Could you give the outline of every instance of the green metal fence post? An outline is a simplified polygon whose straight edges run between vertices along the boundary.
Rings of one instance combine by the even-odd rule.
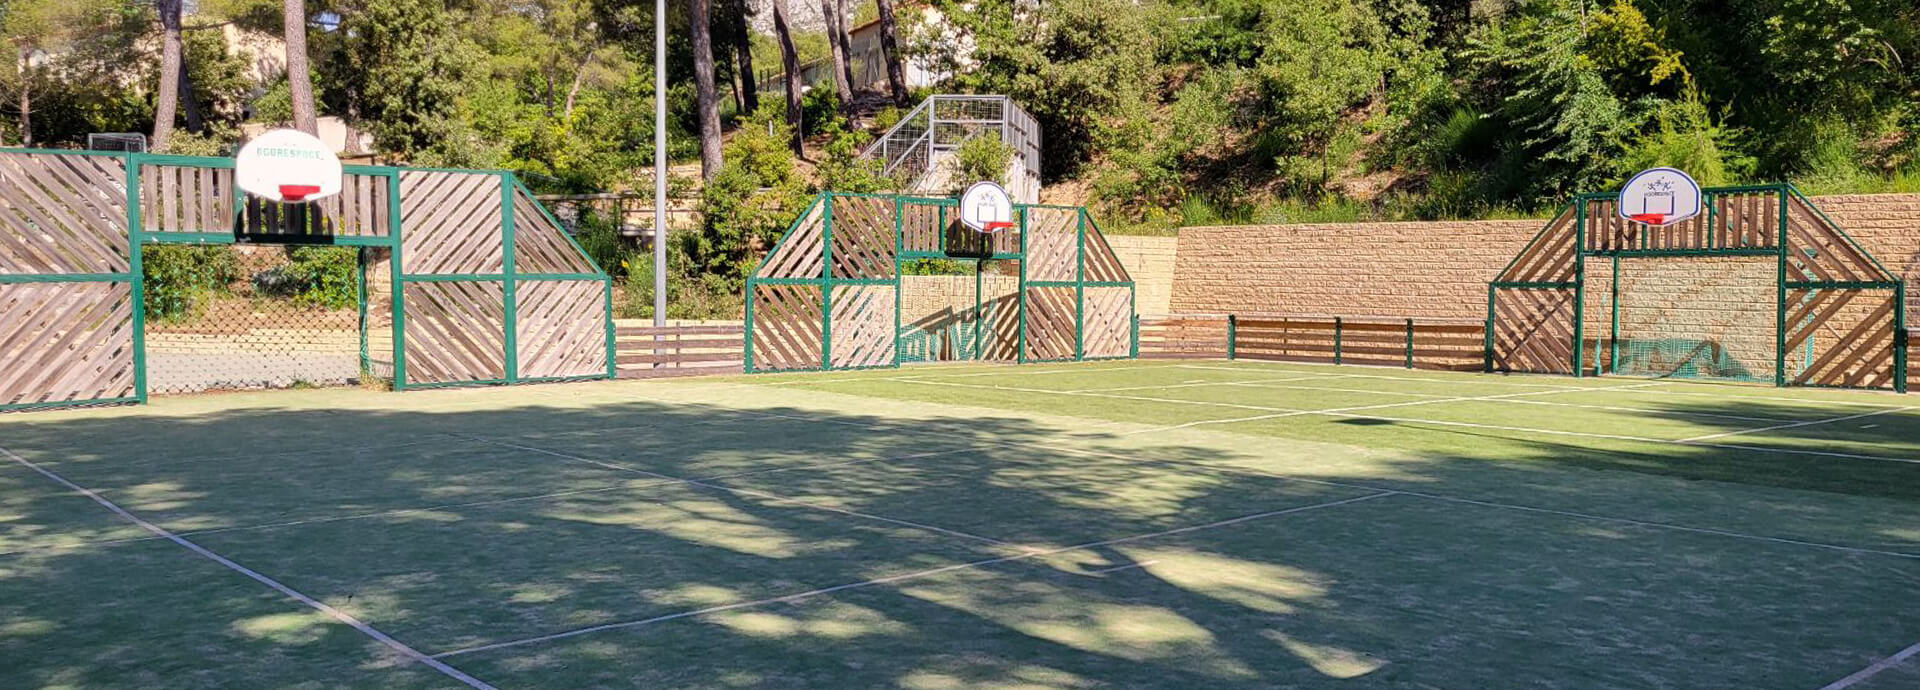
[[[832,370],[832,297],[834,273],[833,269],[832,252],[833,213],[835,196],[833,192],[823,192],[823,198],[822,237],[821,248],[823,260],[822,268],[821,297],[823,309],[822,316],[821,342],[822,346],[821,370]]]
[[[517,317],[515,235],[516,225],[513,198],[514,180],[511,172],[501,172],[499,176],[501,187],[501,196],[503,256],[503,279],[505,379],[510,383],[518,382],[517,339]]]
[[[1483,373],[1492,373],[1494,369],[1495,323],[1495,314],[1497,299],[1497,288],[1489,282],[1487,293],[1487,314],[1483,331]]]
[[[1028,296],[1027,281],[1028,267],[1027,256],[1027,212],[1020,212],[1019,269],[1018,296],[1017,317],[1018,322],[1017,363],[1024,364],[1027,359],[1027,300]]]
[[[1414,369],[1414,346],[1415,334],[1414,319],[1406,318],[1406,338],[1405,367],[1409,369]]]
[[[140,404],[148,403],[147,363],[144,332],[145,317],[144,272],[142,255],[143,235],[143,221],[141,203],[140,165],[136,155],[129,155],[125,158],[128,232],[129,270],[128,278],[133,310],[132,321],[132,336],[135,396]]]
[[[1343,331],[1343,324],[1342,317],[1335,316],[1334,319],[1334,364],[1338,365],[1342,364],[1343,356],[1343,347],[1342,343]]]
[[[612,282],[610,277],[603,282],[605,317],[605,338],[607,379],[617,379],[617,328],[615,323],[612,293]]]
[[[1075,321],[1075,361],[1084,360],[1084,320],[1085,256],[1086,212],[1082,209],[1076,213],[1077,234],[1076,239],[1075,278],[1076,306]]]
[[[1611,258],[1612,268],[1612,277],[1610,289],[1610,305],[1611,311],[1609,333],[1610,354],[1607,372],[1617,374],[1618,370],[1619,348],[1619,293],[1620,263],[1618,255]]]
[[[1573,360],[1571,364],[1573,377],[1580,378],[1583,374],[1585,354],[1584,326],[1585,268],[1588,203],[1583,200],[1578,203],[1575,228],[1575,277],[1572,332],[1573,330]]]
[[[1906,285],[1904,279],[1895,286],[1894,326],[1895,330],[1894,373],[1895,379],[1894,383],[1896,392],[1906,394],[1909,386],[1909,352],[1911,335],[1908,330],[1905,316],[1906,308]]]
[[[1226,349],[1227,359],[1232,360],[1237,359],[1237,315],[1233,314],[1227,314],[1227,336]]]
[[[1776,360],[1775,382],[1776,387],[1783,387],[1787,384],[1785,365],[1787,299],[1786,297],[1787,265],[1789,248],[1788,209],[1787,194],[1783,187],[1779,193],[1777,250],[1776,295]]]
[[[1134,359],[1138,359],[1139,355],[1139,330],[1140,318],[1137,312],[1130,317],[1131,325],[1129,358]]]
[[[368,314],[367,265],[368,249],[359,246],[356,250],[356,270],[355,275],[358,318],[360,368],[362,378],[367,377],[371,371],[368,337]]]
[[[388,177],[388,214],[389,234],[392,243],[389,261],[392,318],[393,376],[393,390],[402,392],[406,387],[407,374],[406,369],[405,309],[403,257],[404,239],[401,219],[404,200],[401,192],[400,173],[396,171]]]
[[[895,245],[895,254],[893,264],[893,300],[895,304],[893,330],[891,334],[894,343],[892,367],[897,368],[901,365],[899,340],[901,331],[903,304],[903,282],[900,262],[904,247],[903,219],[904,203],[900,197],[893,197],[893,226]]]
[[[755,311],[754,306],[755,300],[755,283],[754,278],[751,274],[747,279],[744,286],[745,300],[745,307],[743,329],[743,373],[755,373],[754,345]]]

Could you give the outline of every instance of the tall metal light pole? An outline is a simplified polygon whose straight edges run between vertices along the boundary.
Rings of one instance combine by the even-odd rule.
[[[656,46],[655,65],[655,140],[654,163],[655,203],[653,240],[654,260],[654,326],[665,326],[667,303],[667,157],[666,98],[667,94],[666,63],[666,0],[656,0],[655,31]]]

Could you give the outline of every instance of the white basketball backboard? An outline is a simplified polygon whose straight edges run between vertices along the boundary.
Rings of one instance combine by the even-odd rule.
[[[1655,226],[1671,225],[1696,217],[1702,209],[1702,192],[1697,182],[1684,172],[1674,168],[1660,167],[1642,171],[1630,179],[1620,192],[1617,205],[1618,214],[1625,219]]]

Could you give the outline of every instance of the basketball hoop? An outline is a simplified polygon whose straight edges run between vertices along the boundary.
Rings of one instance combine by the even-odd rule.
[[[988,181],[974,183],[964,191],[959,201],[960,220],[964,226],[979,232],[988,233],[1016,227],[1013,216],[1013,205],[1007,191],[996,183]]]
[[[1700,213],[1702,205],[1702,192],[1697,182],[1683,171],[1664,167],[1650,169],[1637,174],[1621,189],[1616,205],[1619,216],[1627,220],[1656,227],[1668,226],[1696,217]]]
[[[279,129],[266,132],[247,143],[236,156],[234,165],[236,185],[248,193],[273,202],[309,202],[336,194],[341,190],[343,170],[340,161],[326,145],[315,137],[296,130]]]

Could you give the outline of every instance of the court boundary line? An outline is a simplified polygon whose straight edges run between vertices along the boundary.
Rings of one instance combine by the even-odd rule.
[[[571,496],[644,489],[668,486],[685,481],[655,478],[637,483],[632,479],[616,485],[457,503],[298,519],[294,520],[184,531],[176,533],[184,537],[279,529],[298,526],[398,516],[430,512],[538,501]],[[978,452],[978,447],[964,447],[938,451],[786,467],[768,468],[695,478],[701,481],[713,481],[780,472],[821,469],[873,462],[897,462],[965,452]],[[0,552],[0,558],[26,554],[74,550],[159,540],[166,537],[151,535],[24,548]]]
[[[1567,392],[1563,390],[1538,390],[1480,396],[1429,399],[1372,405],[1353,406],[1312,410],[1284,410],[1275,414],[1213,420],[1202,420],[1180,424],[1128,431],[1122,435],[1136,435],[1218,424],[1226,424],[1274,419],[1297,416],[1333,414],[1367,410],[1383,409],[1447,403],[1489,401],[1526,396],[1559,394]],[[1637,388],[1653,384],[1633,384],[1597,389],[1602,390],[1617,390]],[[1185,402],[1173,400],[1167,402]]]
[[[1684,411],[1671,411],[1642,408],[1506,398],[1491,400],[1504,403],[1602,410],[1606,411],[1637,412],[1735,420],[1739,421],[1762,422],[1787,421],[1785,417],[1758,417]],[[1262,382],[1221,382],[1221,385],[1257,388],[1338,392],[1438,399],[1451,397],[1443,394],[1417,393],[1402,391],[1386,391],[1318,386],[1279,385]]]
[[[207,548],[141,518],[102,496],[22,457],[1,446],[0,453],[108,509],[119,516],[194,553],[251,579],[351,627],[396,652],[477,690],[498,690],[489,684],[429,655],[424,654],[374,627],[348,614],[289,587],[275,579],[240,564]]]
[[[1652,392],[1662,396],[1700,397],[1727,400],[1759,400],[1790,403],[1884,408],[1901,406],[1896,403],[1878,403],[1857,401],[1795,398],[1775,395],[1746,395],[1680,390],[1662,388]],[[1511,381],[1484,380],[1476,377],[1494,376],[1480,372],[1462,372],[1462,379],[1421,376],[1389,376],[1377,374],[1348,374],[1349,377],[1407,381],[1450,383],[1478,383],[1490,385],[1527,386],[1549,386],[1553,384],[1534,384]],[[1293,372],[1297,370],[1263,366],[1258,364],[1265,363],[1314,367],[1352,367],[1364,365],[1338,365],[1297,362],[1277,362],[1265,360],[1217,360],[1222,362],[1237,361],[1251,362],[1254,366],[1238,367],[1212,367],[1200,365],[1182,365],[1189,368],[1228,371],[1252,371]],[[1637,380],[1652,385],[1664,386],[1698,384],[1689,381],[1649,380],[1620,376],[1617,380]],[[1594,391],[1607,390],[1607,386],[1560,386],[1570,391]],[[1891,393],[1887,391],[1860,390],[1861,393]],[[1393,367],[1365,367],[1370,369],[1393,370]],[[1756,388],[1751,390],[1779,390]]]
[[[833,370],[778,372],[800,376],[789,381],[742,382],[750,386],[789,386],[816,383],[854,382],[884,380],[895,377],[881,376],[851,376],[832,378],[807,376],[811,374],[831,374]],[[1048,375],[1126,370],[1148,370],[1178,368],[1180,364],[1119,366],[1113,367],[1081,367],[1058,369],[1049,369],[1029,372],[1023,371],[1019,375]],[[950,378],[965,378],[1007,375],[1008,371],[996,371],[943,374],[932,373],[920,374],[909,374],[909,376]],[[1003,368],[1014,363],[1010,362],[982,362],[978,364]],[[1130,360],[1137,362],[1150,360]]]
[[[639,619],[596,625],[544,635],[492,643],[442,652],[432,655],[437,659],[554,641],[605,631],[631,629],[669,621],[777,603],[788,603],[844,591],[923,578],[949,572],[975,569],[990,565],[1011,562],[1228,526],[1262,519],[1361,502],[1401,494],[1393,490],[1383,490],[1372,494],[1240,516],[1219,521],[1124,537],[1040,550],[905,573],[827,587],[765,599],[714,606]]]
[[[1024,549],[1028,547],[1004,540],[916,522],[829,506],[761,491],[727,486],[694,479],[685,479],[647,470],[629,467],[576,455],[521,444],[478,437],[460,436],[468,439],[550,456],[644,475],[710,489],[771,500],[777,503],[789,503],[813,509],[955,536],[1009,548]]]
[[[1213,465],[1191,461],[1156,459],[1152,461],[1199,468],[1241,470],[1274,478],[1367,491],[1391,491],[1406,495],[1447,501],[1476,502],[1483,506],[1535,512],[1556,512],[1563,515],[1607,522],[1630,523],[1652,528],[1659,528],[1838,551],[1920,560],[1920,553],[1895,551],[1745,533],[1679,524],[1637,520],[1594,513],[1586,513],[1499,502],[1354,483],[1325,480],[1286,474],[1256,468],[1228,465]],[[1055,446],[1032,442],[1010,441],[982,442],[987,445],[1014,448],[1028,448],[1081,454],[1137,462],[1139,456],[1082,448]],[[782,413],[759,411],[761,415],[851,426],[871,429],[873,425],[847,420],[812,420]],[[712,403],[687,403],[698,406],[720,408]],[[1595,449],[1599,452],[1612,455],[1616,452]]]
[[[1188,382],[1177,384],[1120,387],[1110,388],[1078,389],[1062,392],[1079,393],[1106,393],[1123,392],[1137,390],[1155,390],[1198,387],[1229,385],[1243,385],[1236,382],[1207,381],[1203,382]],[[1327,377],[1315,375],[1311,376],[1290,377],[1266,380],[1262,382],[1279,382],[1317,380],[1326,380]]]
[[[1881,672],[1900,665],[1909,659],[1920,654],[1920,643],[1916,643],[1886,658],[1881,659],[1854,673],[1821,687],[1820,690],[1844,690],[1867,680]]]
[[[1736,430],[1681,439],[1677,442],[1690,443],[1731,436],[1760,433],[1819,425],[1889,414],[1894,414],[1920,408],[1920,406],[1906,406],[1818,420],[1809,420],[1757,428]]]
[[[1484,507],[1549,514],[1613,523],[1617,523],[1787,545],[1914,560],[1920,560],[1920,553],[1895,551],[1740,532],[1708,527],[1697,527],[1677,523],[1652,521],[1458,496],[1360,483],[1325,480],[1236,465],[1216,465],[1173,459],[1155,459],[1151,462],[1215,469],[1243,471],[1278,479],[1359,490],[1397,492],[1404,495],[1445,502],[1477,505]],[[1006,445],[1027,447],[1138,462],[1138,457],[1098,450],[1009,441]]]

